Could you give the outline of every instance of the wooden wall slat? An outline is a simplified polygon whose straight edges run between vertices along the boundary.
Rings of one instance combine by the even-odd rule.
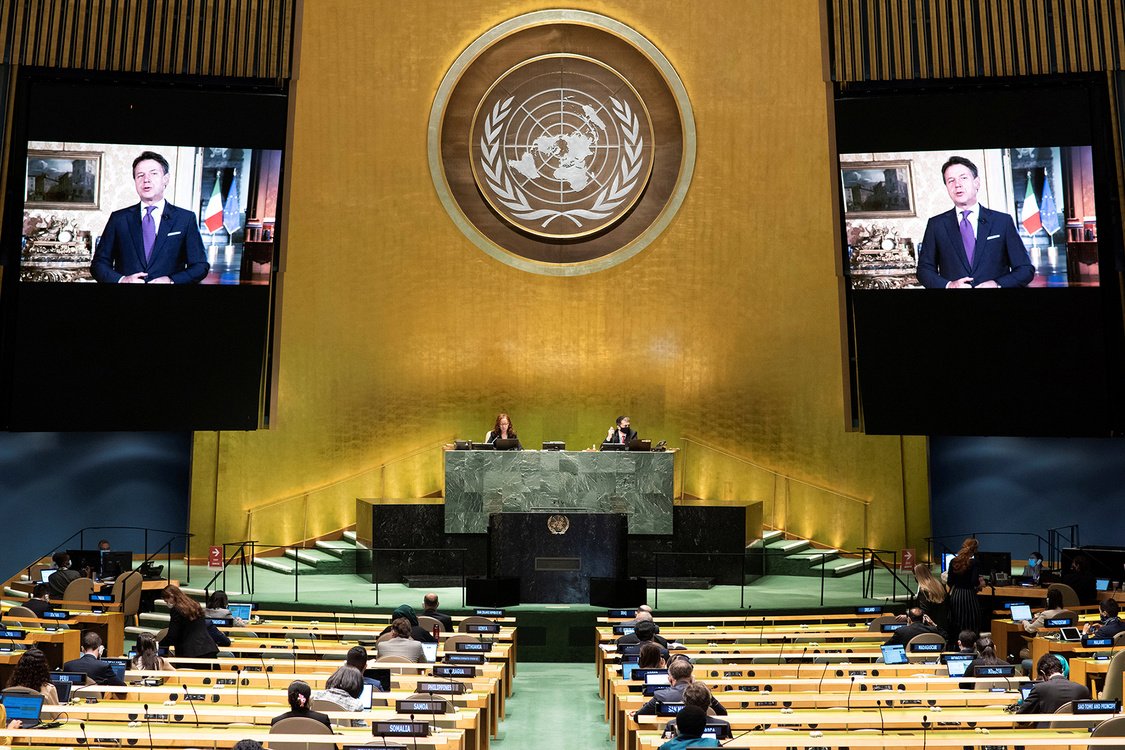
[[[0,61],[4,64],[130,72],[220,76],[283,80],[290,77],[293,26],[296,0],[0,0]],[[869,39],[860,55],[851,50],[852,45],[840,45],[832,64],[836,70],[846,69],[850,54],[854,64],[870,71],[869,55],[874,52],[884,56],[883,74],[903,72],[909,30],[893,24],[895,5],[904,0],[886,0],[881,8],[867,9],[869,0],[829,0],[842,6],[846,3],[883,24],[885,34]],[[862,27],[853,18],[837,11],[854,33]]]
[[[832,35],[834,46],[832,78],[838,82],[940,78],[1036,75],[1122,70],[1125,60],[1125,3],[1102,0],[824,0],[831,3]],[[238,0],[265,10],[270,19],[275,0]],[[280,26],[259,37],[259,44],[270,45]],[[245,34],[239,34],[234,44],[248,44]],[[253,55],[250,45],[233,51]],[[237,16],[240,28],[246,23],[241,12]],[[293,21],[290,13],[284,21]]]

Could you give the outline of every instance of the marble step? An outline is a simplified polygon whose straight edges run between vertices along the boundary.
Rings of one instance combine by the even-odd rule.
[[[280,558],[276,557],[262,557],[260,556],[255,558],[253,564],[258,567],[269,571],[286,575],[293,575],[297,567],[297,574],[304,575],[317,572],[315,567],[302,563],[297,563],[293,560],[287,557]]]

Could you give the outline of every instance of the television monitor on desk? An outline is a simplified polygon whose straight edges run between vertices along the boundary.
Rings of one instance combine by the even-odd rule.
[[[509,438],[497,438],[492,444],[495,450],[505,451],[506,450],[516,450],[520,445],[518,440]]]
[[[133,570],[133,553],[130,551],[100,551],[100,564],[99,571],[102,578],[115,578],[124,573]]]
[[[603,442],[600,447],[600,451],[626,451],[630,448],[627,444],[607,442]]]
[[[472,450],[495,450],[494,444],[485,442],[474,442],[470,444]]]
[[[68,549],[66,554],[70,557],[71,569],[82,573],[87,569],[98,575],[101,569],[101,559],[102,551],[97,549],[92,550],[72,549]]]
[[[1011,556],[1010,552],[988,552],[978,551],[975,556],[976,567],[979,574],[988,577],[999,574],[1006,576],[1010,576],[1011,572]]]

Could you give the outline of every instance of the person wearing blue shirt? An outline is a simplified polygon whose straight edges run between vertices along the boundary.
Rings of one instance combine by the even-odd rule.
[[[658,750],[681,750],[688,748],[720,747],[719,741],[714,738],[702,738],[703,732],[706,726],[706,714],[704,710],[694,705],[686,705],[676,716],[677,736],[662,744]]]

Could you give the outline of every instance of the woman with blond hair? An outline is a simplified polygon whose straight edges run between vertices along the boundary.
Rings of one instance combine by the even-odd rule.
[[[980,584],[975,558],[980,543],[974,538],[969,537],[964,540],[959,551],[948,566],[948,582],[950,589],[949,601],[950,623],[951,632],[959,632],[966,630],[981,632],[981,612],[977,594]]]
[[[938,630],[948,639],[950,635],[950,622],[948,593],[943,583],[932,575],[929,565],[917,564],[913,570],[918,586],[915,598],[918,606]]]

